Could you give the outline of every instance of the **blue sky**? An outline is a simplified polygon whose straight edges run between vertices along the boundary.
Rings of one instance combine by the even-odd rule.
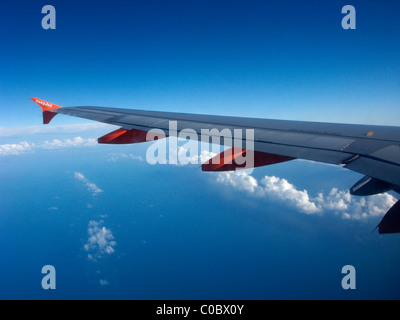
[[[41,27],[41,9],[45,2],[37,1],[2,1],[1,20],[4,27],[0,32],[2,43],[0,64],[2,72],[1,84],[2,126],[30,125],[37,112],[28,97],[35,96],[63,106],[94,105],[205,113],[258,116],[274,118],[398,125],[400,95],[399,91],[398,34],[400,26],[397,17],[399,5],[396,1],[353,1],[357,14],[357,30],[342,30],[341,25],[343,1],[330,1],[322,5],[319,1],[281,1],[277,2],[255,1],[248,3],[241,1],[89,1],[79,2],[52,1],[57,13],[57,29],[44,31]]]
[[[42,126],[41,110],[28,98],[36,97],[64,106],[87,105],[301,120],[400,125],[399,4],[395,1],[351,1],[357,11],[357,30],[341,29],[342,8],[348,1],[308,1],[51,1],[1,1],[0,100],[0,234],[2,263],[0,267],[0,298],[235,299],[326,299],[399,299],[399,235],[382,236],[371,232],[380,220],[384,209],[399,197],[394,193],[368,198],[349,197],[348,189],[362,176],[342,168],[298,160],[257,169],[251,174],[224,174],[202,173],[198,166],[150,165],[145,161],[148,144],[121,146],[97,145],[95,139],[116,128],[65,116],[57,116],[49,126]],[[53,264],[57,271],[57,290],[45,291],[40,287],[42,265]],[[346,291],[341,288],[341,267],[348,263],[357,269],[357,290]],[[41,8],[50,3],[56,8],[56,30],[43,30]]]

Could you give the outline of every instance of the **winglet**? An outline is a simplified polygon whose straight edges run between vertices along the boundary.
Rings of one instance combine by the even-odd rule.
[[[31,98],[31,100],[38,104],[42,109],[43,117],[43,124],[48,124],[54,117],[57,113],[54,111],[57,109],[62,108],[62,107],[43,100],[36,98]]]

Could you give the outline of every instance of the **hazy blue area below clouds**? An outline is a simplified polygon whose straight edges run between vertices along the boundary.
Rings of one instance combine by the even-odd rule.
[[[218,181],[218,173],[202,173],[198,166],[150,165],[145,161],[146,146],[107,146],[91,145],[46,149],[37,149],[15,155],[1,156],[1,212],[0,235],[3,245],[0,250],[3,259],[0,298],[79,298],[197,299],[354,298],[381,298],[398,299],[399,274],[398,235],[382,236],[371,232],[381,217],[371,217],[365,220],[344,219],[333,211],[326,210],[320,214],[306,214],[294,206],[276,197],[256,197],[247,190],[241,190]],[[250,176],[259,181],[265,176],[276,176],[291,182],[298,192],[307,190],[311,200],[322,190],[326,194],[334,187],[344,191],[357,175],[341,168],[301,161],[260,168]],[[57,290],[45,291],[41,288],[41,267],[48,264],[55,265],[57,272]],[[355,265],[357,272],[357,290],[346,291],[341,288],[341,268],[347,264]]]

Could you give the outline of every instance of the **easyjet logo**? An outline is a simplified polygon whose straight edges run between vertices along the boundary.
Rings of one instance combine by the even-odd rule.
[[[52,107],[53,105],[50,103],[38,100],[35,100],[35,102],[40,104],[44,106]]]

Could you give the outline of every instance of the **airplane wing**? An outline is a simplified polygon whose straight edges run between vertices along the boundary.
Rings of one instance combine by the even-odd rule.
[[[42,107],[43,123],[48,124],[55,115],[63,114],[97,121],[118,126],[121,128],[97,139],[99,143],[107,143],[114,144],[153,141],[155,136],[147,133],[154,129],[160,129],[166,134],[162,137],[179,135],[189,129],[200,137],[206,131],[210,139],[227,128],[231,132],[238,130],[253,130],[253,145],[242,148],[233,148],[217,156],[219,162],[210,160],[202,165],[203,171],[222,171],[242,169],[243,165],[234,162],[237,157],[251,151],[254,155],[253,167],[288,161],[297,158],[338,165],[366,175],[350,189],[351,194],[365,196],[393,190],[400,193],[400,127],[388,126],[341,124],[298,121],[274,120],[253,118],[207,115],[126,109],[84,106],[72,107],[61,107],[37,98],[30,98]],[[400,233],[400,200],[385,215],[379,225],[379,233]],[[171,122],[175,123],[172,131]]]

